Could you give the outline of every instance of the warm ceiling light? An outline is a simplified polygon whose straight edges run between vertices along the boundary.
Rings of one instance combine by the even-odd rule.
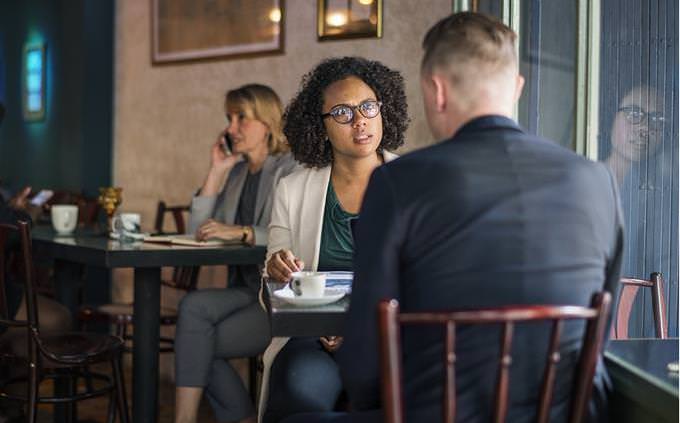
[[[367,6],[372,4],[373,2],[373,0],[359,0],[359,2],[360,4],[365,5]]]
[[[274,22],[275,23],[279,23],[281,20],[281,11],[279,8],[275,8],[270,11],[269,16],[270,21]]]
[[[326,21],[329,26],[338,27],[344,26],[347,22],[347,17],[346,13],[342,12],[336,12],[328,15]]]

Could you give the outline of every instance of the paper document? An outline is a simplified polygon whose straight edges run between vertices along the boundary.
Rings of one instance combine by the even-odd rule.
[[[228,241],[217,239],[209,239],[205,241],[197,241],[193,234],[182,234],[180,235],[152,235],[144,237],[143,241],[146,242],[171,244],[176,245],[194,246],[201,247],[217,247],[227,245],[241,244],[240,240]]]

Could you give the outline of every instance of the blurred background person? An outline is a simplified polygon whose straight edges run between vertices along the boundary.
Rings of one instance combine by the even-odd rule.
[[[269,86],[250,84],[228,92],[225,101],[225,111],[228,125],[211,148],[209,170],[202,187],[192,202],[189,230],[199,240],[220,239],[254,245],[266,245],[268,240],[268,227],[271,211],[271,194],[279,179],[292,171],[296,167],[281,128],[282,106],[279,97]],[[176,360],[176,422],[195,422],[201,396],[205,390],[219,422],[253,421],[254,407],[239,376],[226,360],[256,355],[264,351],[270,340],[268,317],[256,300],[260,284],[260,270],[258,266],[229,266],[228,288],[222,289],[207,289],[195,291],[184,297],[180,304],[175,342]]]

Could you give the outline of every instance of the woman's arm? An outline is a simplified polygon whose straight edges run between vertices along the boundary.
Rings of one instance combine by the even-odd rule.
[[[210,159],[210,167],[203,184],[196,195],[192,200],[188,229],[188,233],[195,234],[198,228],[209,219],[214,217],[216,206],[224,193],[228,176],[237,162],[241,160],[241,155],[227,155],[223,149],[225,132],[223,131],[211,148]]]
[[[300,270],[304,267],[304,263],[293,254],[292,250],[293,246],[292,235],[293,228],[291,228],[288,189],[286,181],[282,180],[276,189],[272,211],[272,215],[269,227],[269,241],[267,247],[267,253],[265,263],[265,276],[283,282],[289,279],[290,272]]]

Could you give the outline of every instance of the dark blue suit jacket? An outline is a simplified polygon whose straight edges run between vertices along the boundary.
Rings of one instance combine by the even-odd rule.
[[[603,289],[615,293],[619,278],[622,246],[622,224],[616,185],[607,169],[549,141],[525,134],[512,120],[498,116],[486,116],[467,123],[451,139],[403,157],[377,169],[371,178],[355,233],[355,278],[343,346],[338,357],[351,403],[359,410],[379,407],[379,378],[376,307],[380,298],[398,298],[404,311],[465,309],[515,304],[567,304],[588,305],[592,294]],[[460,327],[457,338],[457,366],[458,422],[487,422],[492,410],[500,331],[494,327]],[[441,414],[442,382],[442,331],[420,328],[403,331],[405,398],[409,421],[439,421]],[[548,326],[534,325],[515,330],[509,421],[533,421],[547,345]],[[566,418],[571,374],[580,344],[583,324],[569,324],[566,329],[561,346],[563,361],[559,368],[552,422]],[[606,402],[606,377],[600,363],[595,385],[593,413],[601,412]]]

